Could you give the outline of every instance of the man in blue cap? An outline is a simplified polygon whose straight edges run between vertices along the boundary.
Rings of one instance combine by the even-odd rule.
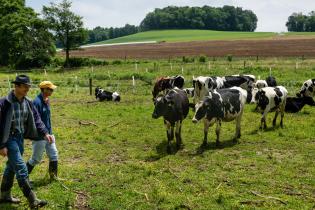
[[[39,115],[31,100],[26,97],[31,85],[30,78],[25,75],[18,75],[13,83],[15,84],[15,89],[8,94],[7,96],[0,99],[0,155],[8,158],[1,183],[1,187],[0,202],[19,203],[19,199],[12,197],[11,192],[15,175],[18,182],[18,184],[29,203],[30,209],[35,209],[47,205],[46,201],[37,199],[36,195],[32,190],[29,181],[27,167],[23,159],[24,145],[24,138],[32,139],[36,139],[41,136],[51,143],[52,138],[44,124],[41,120]]]

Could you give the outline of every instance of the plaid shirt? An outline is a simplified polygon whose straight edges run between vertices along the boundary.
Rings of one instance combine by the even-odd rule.
[[[27,104],[26,100],[23,98],[22,102],[19,101],[13,93],[13,98],[12,96],[13,102],[13,114],[11,128],[11,132],[15,133],[19,133],[24,134],[25,128],[24,130],[24,126],[27,120],[28,116],[29,112],[28,114]]]

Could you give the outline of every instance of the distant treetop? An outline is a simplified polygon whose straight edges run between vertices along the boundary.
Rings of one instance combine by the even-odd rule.
[[[204,29],[209,30],[232,31],[254,31],[257,26],[257,16],[250,10],[244,10],[240,7],[229,6],[225,6],[221,8],[217,8],[208,6],[198,7],[183,7],[169,6],[162,9],[156,9],[152,12],[148,13],[140,25],[140,30],[143,31],[151,30],[170,29]]]
[[[311,11],[308,16],[301,13],[293,13],[290,17],[289,15],[288,20],[286,24],[288,31],[293,32],[315,32],[315,11]]]

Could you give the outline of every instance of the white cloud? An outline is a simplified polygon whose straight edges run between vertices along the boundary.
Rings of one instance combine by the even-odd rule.
[[[98,26],[107,27],[119,27],[123,26],[127,23],[135,25],[139,25],[147,13],[152,11],[156,8],[162,8],[170,5],[181,6],[200,6],[207,5],[217,7],[221,7],[224,5],[231,5],[241,7],[244,9],[250,9],[257,15],[258,19],[257,27],[256,31],[273,31],[277,32],[286,30],[285,24],[288,17],[294,12],[301,12],[308,14],[311,10],[315,10],[315,0],[276,0],[278,1],[270,0],[210,0],[131,0],[105,0],[73,0],[73,11],[83,17],[84,22],[86,27],[91,28]],[[37,12],[41,11],[43,5],[48,5],[51,0],[26,0],[26,4],[34,8]],[[58,2],[61,0],[53,0],[53,2]]]

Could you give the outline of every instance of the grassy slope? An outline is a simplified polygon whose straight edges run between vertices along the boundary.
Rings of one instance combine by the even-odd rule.
[[[253,39],[268,38],[273,37],[276,33],[264,32],[224,32],[220,31],[202,30],[163,30],[159,31],[153,31],[143,32],[127,36],[105,41],[92,44],[101,44],[120,43],[129,42],[152,41],[159,41],[176,42],[193,41],[216,40],[225,40],[248,39]]]
[[[209,137],[209,145],[204,153],[197,153],[203,137],[202,123],[195,125],[191,123],[192,111],[184,122],[182,137],[185,145],[184,149],[170,156],[165,153],[166,137],[162,119],[154,120],[150,117],[153,110],[150,91],[152,87],[137,79],[135,92],[133,92],[130,80],[117,80],[137,75],[149,79],[161,75],[174,75],[181,72],[181,65],[174,65],[172,72],[168,63],[161,63],[159,70],[154,70],[152,63],[138,65],[139,70],[135,73],[133,65],[110,66],[101,68],[94,68],[94,84],[109,88],[118,84],[122,97],[122,102],[117,104],[109,102],[99,103],[86,103],[94,100],[94,96],[88,96],[87,88],[80,87],[78,93],[74,93],[73,81],[75,75],[79,76],[80,84],[85,86],[91,73],[90,69],[57,74],[48,72],[48,79],[56,81],[59,86],[52,100],[53,123],[60,155],[60,175],[65,181],[48,184],[47,179],[47,159],[30,174],[35,183],[35,189],[39,196],[51,201],[46,209],[66,209],[86,202],[94,209],[174,209],[178,208],[203,209],[252,209],[256,208],[269,209],[314,209],[315,175],[314,161],[315,141],[314,119],[315,108],[306,106],[299,114],[285,114],[284,129],[276,128],[262,132],[257,130],[260,120],[260,115],[252,112],[254,105],[247,105],[242,122],[242,137],[235,146],[231,141],[235,128],[234,123],[223,123],[221,133],[222,147],[216,148],[214,144],[214,127],[210,128]],[[243,61],[230,62],[222,61],[211,62],[211,71],[208,70],[208,65],[184,65],[184,75],[188,82],[193,75],[224,75],[240,73],[250,73],[265,78],[269,72],[269,66],[275,64],[273,72],[279,83],[287,87],[291,96],[301,87],[303,81],[314,76],[315,60],[307,60],[299,63],[299,69],[295,70],[295,60],[270,59],[265,61],[247,61],[254,68],[242,69]],[[46,77],[41,73],[33,73],[32,78],[38,81]],[[97,126],[80,126],[79,121],[94,122]],[[25,154],[25,159],[29,158],[31,145],[27,143]],[[281,203],[278,199],[258,197],[254,193],[275,197],[286,203]],[[267,115],[267,122],[270,127],[274,113]],[[13,194],[22,196],[15,183]],[[6,93],[5,83],[1,83],[2,96]],[[25,198],[22,204],[14,209],[23,209],[26,204]],[[8,205],[0,205],[0,209],[13,209]],[[7,74],[0,74],[1,82],[7,78]],[[36,93],[34,89],[29,93],[33,98]],[[109,71],[112,80],[106,80]],[[1,163],[2,171],[4,164],[3,157]],[[14,78],[15,74],[9,74],[10,78]],[[191,86],[190,81],[185,86]],[[82,193],[77,195],[74,191]]]

